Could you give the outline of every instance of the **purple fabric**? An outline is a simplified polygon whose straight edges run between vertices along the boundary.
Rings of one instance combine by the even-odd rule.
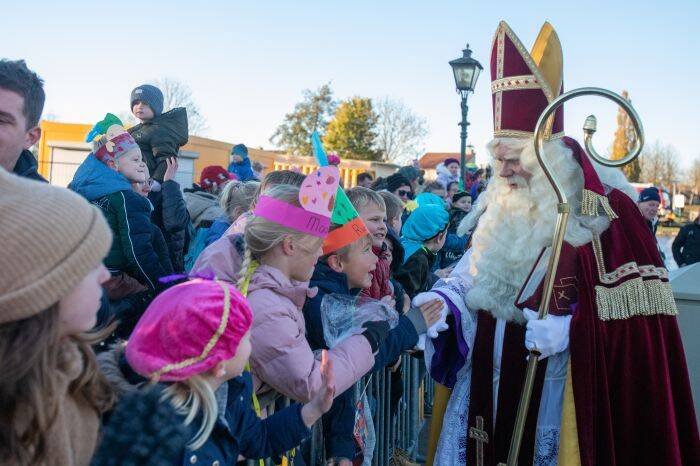
[[[431,361],[430,370],[431,376],[439,383],[451,389],[456,383],[458,371],[464,366],[469,350],[469,348],[462,333],[461,324],[461,316],[460,312],[457,308],[445,294],[437,290],[431,290],[443,298],[448,306],[450,313],[445,320],[449,324],[450,330],[439,333],[437,338],[432,339],[433,346],[435,351]]]

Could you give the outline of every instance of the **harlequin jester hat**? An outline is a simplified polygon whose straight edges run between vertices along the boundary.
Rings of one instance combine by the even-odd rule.
[[[326,255],[338,250],[356,241],[369,233],[363,221],[343,190],[339,185],[336,191],[336,198],[331,219],[332,223],[340,226],[329,233],[324,242],[323,247],[323,254]],[[312,146],[314,154],[318,162],[322,169],[329,168],[329,161],[326,155],[317,132],[314,132],[312,136]]]
[[[139,148],[137,144],[131,135],[127,132],[119,118],[111,113],[107,113],[104,119],[95,124],[86,137],[86,142],[90,142],[94,144],[93,155],[102,162],[114,161],[131,150]]]
[[[261,195],[254,210],[254,215],[271,221],[288,228],[307,234],[321,238],[327,237],[331,219],[331,215],[334,209],[339,182],[339,172],[337,167],[328,166],[312,171],[304,180],[299,191],[299,201],[301,208],[269,196]]]

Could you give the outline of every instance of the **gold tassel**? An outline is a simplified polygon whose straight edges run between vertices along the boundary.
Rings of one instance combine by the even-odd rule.
[[[610,220],[617,219],[618,217],[611,207],[608,199],[606,196],[598,194],[585,188],[582,193],[581,211],[582,215],[591,216],[599,216],[599,207],[601,207]]]
[[[626,319],[637,316],[666,315],[676,316],[678,313],[670,283],[658,279],[644,280],[638,277],[611,288],[599,285],[595,287],[598,312],[599,318],[604,321]]]

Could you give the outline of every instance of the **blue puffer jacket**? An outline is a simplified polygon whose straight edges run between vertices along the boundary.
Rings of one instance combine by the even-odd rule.
[[[306,337],[313,351],[327,347],[323,334],[323,328],[321,316],[321,305],[323,298],[326,294],[359,295],[361,289],[350,289],[345,274],[333,271],[328,265],[322,262],[317,262],[309,287],[318,287],[318,294],[312,298],[307,298],[303,310],[307,332]],[[335,399],[330,411],[323,416],[323,426],[328,458],[353,458],[355,448],[353,436],[353,431],[355,410],[353,389],[351,388]],[[398,359],[402,352],[412,349],[418,341],[418,335],[414,326],[406,316],[401,315],[397,327],[391,330],[375,356],[375,363],[371,373],[380,370]]]
[[[113,170],[90,154],[78,169],[69,187],[100,208],[108,221],[114,237],[110,251],[104,261],[105,266],[115,275],[124,272],[136,278],[146,286],[154,290],[161,287],[157,280],[168,274],[167,268],[162,265],[153,244],[153,225],[150,217],[152,207],[148,199],[133,191],[130,183],[123,175]]]
[[[223,215],[215,219],[210,228],[208,229],[205,241],[205,247],[208,246],[217,240],[221,238],[226,231],[231,225],[231,223],[227,216]]]
[[[252,169],[250,159],[246,157],[240,162],[231,162],[228,168],[228,171],[234,174],[240,181],[245,182],[253,180],[257,180]]]

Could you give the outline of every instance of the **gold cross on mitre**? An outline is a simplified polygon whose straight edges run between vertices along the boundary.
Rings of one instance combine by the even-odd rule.
[[[469,428],[469,437],[475,439],[476,445],[476,450],[477,466],[484,466],[484,454],[483,445],[489,441],[488,433],[484,429],[484,420],[482,416],[476,416],[475,420],[477,426]]]

